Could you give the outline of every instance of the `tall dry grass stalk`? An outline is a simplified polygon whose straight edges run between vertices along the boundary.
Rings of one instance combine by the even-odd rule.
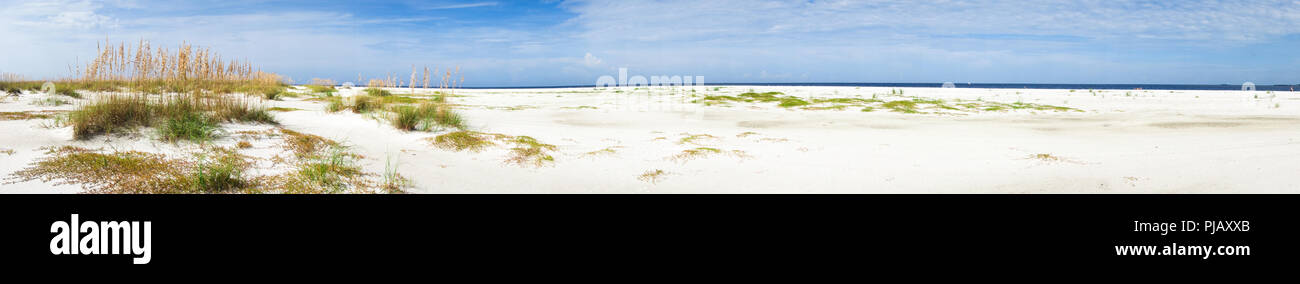
[[[121,42],[115,46],[106,39],[103,45],[97,45],[98,55],[83,68],[77,69],[74,82],[89,85],[96,83],[113,85],[135,89],[147,89],[155,87],[162,87],[177,92],[199,89],[217,92],[234,91],[230,86],[279,86],[284,78],[276,74],[265,72],[248,61],[231,60],[227,61],[209,49],[182,43],[175,51],[160,47],[155,49],[148,41],[141,40],[133,47]]]
[[[313,78],[310,83],[309,85],[322,86],[332,87],[337,85],[335,81],[331,79],[330,79]]]
[[[13,73],[3,72],[5,73],[0,73],[0,82],[18,82],[27,81],[26,77],[22,75]]]
[[[454,94],[456,89],[460,88],[464,80],[464,76],[461,72],[459,66],[447,69],[444,73],[439,74],[439,69],[434,69],[431,73],[429,68],[425,66],[422,71],[414,65],[412,65],[412,70],[410,74],[409,81],[401,80],[395,74],[389,73],[385,77],[369,79],[366,86],[372,88],[395,88],[404,87],[408,88],[411,94],[415,94],[417,87],[428,89],[432,87],[436,87],[438,93],[447,94]],[[358,73],[358,82],[363,78]],[[434,78],[435,75],[442,78]],[[437,86],[433,86],[436,82]]]

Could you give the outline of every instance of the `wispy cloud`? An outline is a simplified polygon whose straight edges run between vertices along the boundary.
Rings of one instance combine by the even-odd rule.
[[[427,7],[422,8],[428,10],[437,10],[456,9],[473,8],[480,7],[497,6],[499,2],[476,2],[478,3],[473,3],[457,4],[437,6]]]
[[[30,74],[34,77],[64,75],[67,65],[92,55],[96,41],[145,39],[166,47],[185,41],[210,47],[226,56],[251,59],[267,69],[297,78],[326,77],[354,80],[357,73],[378,74],[410,68],[410,64],[437,66],[462,65],[469,84],[492,85],[585,84],[612,68],[627,67],[640,74],[687,74],[708,76],[712,82],[741,81],[881,81],[1112,82],[1214,83],[1242,81],[1293,83],[1300,56],[1291,50],[1300,43],[1300,2],[1293,0],[1226,1],[1200,0],[1176,1],[1137,0],[1027,1],[975,0],[932,1],[772,0],[612,0],[423,2],[403,0],[377,1],[359,7],[349,2],[291,0],[272,2],[246,0],[181,2],[161,0],[0,0],[0,37],[13,44],[0,45],[0,70]]]

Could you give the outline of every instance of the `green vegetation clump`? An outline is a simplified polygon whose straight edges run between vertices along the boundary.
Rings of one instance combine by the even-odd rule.
[[[392,95],[384,96],[360,95],[351,98],[350,104],[340,97],[330,97],[323,99],[327,102],[325,110],[329,112],[337,112],[349,109],[355,113],[369,113],[379,111],[387,111],[380,117],[385,117],[397,129],[408,131],[429,131],[452,128],[461,129],[466,128],[466,122],[461,115],[452,110],[451,105],[447,104],[443,96],[438,96],[433,99],[423,99]]]
[[[68,100],[62,98],[56,97],[46,97],[41,99],[33,101],[32,104],[42,106],[58,106],[70,104]]]
[[[651,183],[652,184],[656,184],[664,178],[662,177],[668,173],[660,169],[656,169],[654,170],[649,170],[638,176],[638,180]]]
[[[974,101],[961,101],[949,102],[939,99],[916,98],[887,101],[879,99],[880,95],[873,94],[871,98],[842,97],[826,98],[803,98],[785,95],[779,92],[755,92],[751,91],[734,96],[722,95],[708,95],[691,102],[710,106],[715,105],[723,105],[740,102],[747,103],[766,103],[775,102],[779,106],[785,108],[797,108],[805,110],[844,110],[850,107],[858,108],[863,112],[872,112],[878,109],[886,109],[894,112],[912,114],[935,114],[992,111],[1027,110],[1065,112],[1073,112],[1082,110],[1065,107],[1017,102],[1009,104],[1005,103],[987,102],[981,99]],[[903,90],[893,89],[889,95],[896,96],[903,96]]]
[[[366,192],[376,186],[366,178],[374,175],[364,172],[356,163],[362,156],[350,152],[347,147],[337,142],[315,135],[307,134],[285,129],[279,129],[287,148],[294,154],[295,161],[291,163],[296,167],[291,173],[275,180],[273,190],[285,193],[329,193]]]
[[[353,98],[353,103],[350,109],[355,113],[364,113],[368,112],[372,110],[380,109],[382,107],[382,103],[377,97],[369,96],[357,96]]]
[[[315,94],[319,94],[323,96],[329,97],[333,96],[338,90],[334,86],[316,85],[306,85],[305,87],[307,88]]]
[[[458,151],[463,151],[467,150],[477,152],[495,144],[492,142],[493,138],[501,139],[503,135],[495,134],[488,134],[471,131],[462,130],[436,136],[432,140],[433,144],[440,148]]]
[[[681,138],[678,142],[678,144],[693,144],[700,145],[699,141],[706,139],[714,140],[719,139],[719,137],[707,134],[696,134],[682,133],[685,137]]]
[[[171,142],[175,142],[181,140],[185,140],[203,142],[209,141],[216,137],[215,132],[220,128],[217,123],[206,117],[198,113],[192,112],[185,112],[172,117],[165,118],[162,126],[158,128],[160,136],[165,140]]]
[[[526,166],[541,167],[555,161],[550,152],[555,151],[557,147],[554,145],[540,143],[534,138],[527,136],[519,136],[513,138],[510,142],[514,143],[516,147],[510,149],[511,155],[506,159],[507,163],[516,164],[522,166]]]
[[[430,139],[436,147],[450,150],[461,151],[469,150],[477,152],[495,145],[494,140],[506,144],[513,144],[508,157],[505,159],[506,163],[526,166],[541,167],[553,163],[556,159],[550,154],[557,150],[557,146],[543,143],[530,136],[511,136],[502,134],[486,133],[462,130],[436,136]]]
[[[684,163],[691,160],[703,158],[713,155],[720,154],[724,152],[720,149],[708,147],[696,147],[698,148],[684,150],[680,153],[673,156],[669,157],[669,160]]]
[[[280,100],[280,98],[284,95],[286,91],[283,89],[271,89],[264,92],[264,98],[268,100]]]
[[[247,100],[238,100],[224,96],[205,97],[189,95],[177,95],[154,100],[146,95],[115,95],[100,97],[91,103],[71,112],[68,121],[73,127],[74,137],[78,139],[88,139],[98,135],[138,127],[166,126],[163,133],[184,134],[164,137],[186,139],[206,136],[189,134],[207,133],[206,129],[218,122],[255,122],[276,124],[274,117],[264,108],[252,105]]]
[[[457,114],[446,110],[441,105],[432,103],[425,103],[418,106],[411,106],[407,105],[397,106],[392,108],[393,116],[390,120],[394,127],[401,130],[410,131],[418,130],[423,131],[427,131],[432,130],[437,127],[460,128],[464,127],[463,122]]]
[[[181,193],[189,186],[184,168],[188,166],[184,161],[169,159],[162,155],[135,151],[103,153],[73,146],[65,146],[47,150],[46,156],[39,159],[30,166],[11,174],[16,182],[39,180],[46,182],[56,181],[56,185],[71,184],[79,184],[90,193]]]
[[[148,194],[171,193],[231,193],[248,188],[255,183],[244,178],[243,171],[249,164],[244,157],[231,151],[218,148],[201,155],[197,163],[167,157],[161,154],[132,151],[106,153],[72,146],[48,149],[45,157],[39,159],[29,167],[14,173],[12,178],[19,182],[38,180],[46,182],[57,181],[56,184],[79,184],[90,193],[135,193]]]
[[[73,98],[77,98],[78,99],[83,98],[83,96],[75,90],[67,88],[56,88],[56,94]]]
[[[918,113],[917,106],[917,102],[913,101],[905,100],[900,100],[896,101],[884,102],[881,106],[883,108],[889,109],[896,112],[907,113]]]
[[[367,88],[364,90],[368,95],[378,97],[383,97],[392,96],[392,93],[386,90],[377,88]]]
[[[348,109],[348,106],[343,102],[342,98],[338,97],[328,97],[327,102],[325,110],[329,112],[339,112]]]
[[[188,177],[190,192],[213,193],[229,192],[246,188],[252,183],[244,178],[244,171],[249,165],[245,157],[238,154],[233,151],[218,148],[210,154],[200,154],[199,161],[191,171]]]
[[[801,99],[792,97],[788,97],[780,100],[778,106],[787,108],[791,107],[804,106],[809,105],[810,103]]]

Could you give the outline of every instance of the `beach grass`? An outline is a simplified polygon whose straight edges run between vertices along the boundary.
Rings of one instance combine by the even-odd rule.
[[[664,177],[668,173],[661,169],[655,169],[653,170],[648,170],[637,177],[637,179],[641,181],[646,182],[653,184],[656,184],[664,179]]]
[[[190,192],[213,193],[228,192],[243,189],[251,185],[251,182],[244,178],[244,172],[249,165],[247,159],[231,150],[220,148],[215,148],[207,153],[200,154],[198,161],[188,176]]]
[[[502,138],[502,135],[496,134],[488,134],[465,130],[461,130],[436,136],[432,140],[433,144],[440,148],[458,151],[480,151],[494,145],[493,140]]]
[[[555,162],[554,158],[550,153],[558,148],[555,145],[540,143],[535,138],[527,136],[517,136],[509,141],[517,146],[510,149],[510,155],[506,160],[507,163],[523,166],[541,167]]]
[[[880,99],[880,95],[873,94],[871,98],[842,97],[826,98],[804,98],[786,95],[780,92],[758,92],[750,91],[735,96],[721,95],[708,95],[692,101],[706,106],[727,105],[734,103],[773,103],[782,108],[795,108],[814,111],[840,111],[853,107],[863,112],[872,112],[879,109],[883,109],[898,113],[913,114],[934,114],[980,112],[1002,112],[1016,110],[1048,111],[1059,112],[1081,112],[1082,110],[1067,107],[1019,102],[1011,103],[1000,103],[981,100],[971,101],[955,100],[951,102],[940,99],[913,97],[906,99],[884,100]],[[891,90],[890,96],[902,97],[904,93],[900,90]]]
[[[394,95],[390,92],[386,90],[378,88],[366,88],[364,91],[367,95],[377,97],[386,97]]]
[[[197,112],[186,112],[165,118],[161,127],[158,127],[159,134],[165,140],[169,142],[174,142],[182,140],[201,142],[211,141],[216,136],[216,132],[220,127],[217,123]]]
[[[683,151],[670,157],[669,160],[682,163],[692,160],[704,158],[714,155],[721,154],[724,152],[720,149],[708,147],[696,147],[698,148],[688,149]]]
[[[461,129],[465,128],[464,119],[458,114],[450,110],[450,108],[443,104],[429,103],[423,103],[416,106],[404,105],[391,108],[392,116],[390,120],[394,127],[400,130],[411,131],[427,131],[450,128]]]
[[[140,127],[165,126],[165,133],[185,135],[165,136],[171,138],[202,137],[191,134],[207,133],[206,129],[219,122],[254,122],[276,124],[275,118],[264,108],[255,105],[244,99],[238,99],[227,96],[216,96],[204,97],[188,95],[177,95],[155,98],[142,95],[108,95],[100,97],[70,113],[68,123],[72,125],[75,138],[84,140],[98,135]]]

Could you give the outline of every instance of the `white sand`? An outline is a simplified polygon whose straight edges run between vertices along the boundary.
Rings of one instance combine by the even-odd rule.
[[[558,146],[554,165],[532,168],[506,164],[507,148],[497,147],[481,152],[454,152],[433,147],[426,139],[442,133],[402,132],[363,114],[323,112],[324,103],[288,99],[267,104],[306,110],[275,113],[284,127],[344,142],[366,157],[361,163],[367,171],[383,173],[386,162],[397,161],[398,172],[414,181],[412,192],[425,193],[1300,193],[1300,94],[1288,92],[1195,91],[1100,91],[1096,96],[1087,90],[967,89],[903,88],[906,97],[1036,103],[1079,108],[1086,112],[1011,111],[952,115],[895,113],[887,111],[782,109],[773,103],[737,103],[730,106],[706,106],[691,103],[693,93],[666,89],[614,92],[575,87],[571,89],[525,89],[459,90],[460,97],[451,98],[476,131],[536,137],[541,142]],[[0,120],[0,148],[15,149],[12,155],[0,154],[0,172],[7,176],[41,156],[41,146],[74,145],[177,154],[193,147],[153,141],[147,137],[111,137],[72,142],[70,128],[41,128],[42,120]],[[747,91],[777,91],[801,97],[857,97],[890,99],[891,88],[732,86],[717,91],[711,86],[697,88],[696,95],[734,95]],[[77,185],[58,186],[35,181],[0,186],[3,193],[78,192]],[[684,150],[699,147],[744,151],[744,156],[720,155],[682,162],[668,159]],[[18,101],[0,102],[0,112],[55,109],[30,105],[31,94]],[[255,148],[240,152],[266,158],[280,150],[274,141],[254,141]],[[667,171],[656,184],[637,179],[650,169]],[[688,134],[708,134],[718,138],[697,140],[698,145],[677,143]],[[585,153],[615,146],[616,154],[584,157]],[[269,128],[262,125],[227,125],[228,131]],[[1061,158],[1052,162],[1030,158],[1039,153]],[[222,138],[215,143],[234,144],[235,138]],[[400,95],[408,89],[391,89]]]

